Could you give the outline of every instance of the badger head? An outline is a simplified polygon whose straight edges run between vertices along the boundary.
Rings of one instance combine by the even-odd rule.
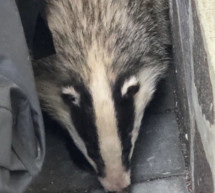
[[[165,66],[155,65],[151,65],[143,67],[136,72],[131,73],[125,72],[118,75],[113,79],[113,72],[111,78],[103,65],[94,66],[91,70],[89,81],[85,82],[79,78],[62,81],[54,81],[60,77],[70,77],[64,75],[60,72],[53,77],[45,81],[40,78],[36,79],[40,98],[42,100],[43,108],[48,112],[68,130],[75,143],[93,167],[98,175],[98,179],[106,190],[119,192],[130,185],[130,164],[135,142],[137,138],[142,119],[146,106],[152,97],[158,77],[165,71]]]
[[[151,99],[155,89],[156,83],[167,67],[164,59],[166,55],[165,49],[162,43],[163,38],[155,31],[155,21],[148,16],[146,17],[140,13],[142,23],[135,22],[132,15],[128,14],[129,4],[125,5],[119,1],[103,1],[97,6],[97,1],[88,1],[89,6],[85,10],[82,1],[52,1],[46,0],[49,2],[48,17],[48,21],[49,27],[52,33],[57,55],[41,61],[34,65],[37,87],[42,104],[43,109],[51,115],[57,120],[67,129],[77,146],[95,170],[98,175],[98,179],[106,190],[119,192],[130,185],[130,164],[135,142],[137,138],[145,108]],[[156,38],[160,38],[159,42]]]

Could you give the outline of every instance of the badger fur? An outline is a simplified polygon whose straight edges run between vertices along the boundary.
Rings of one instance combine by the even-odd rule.
[[[168,13],[167,0],[46,0],[45,16],[53,38],[56,54],[44,59],[36,61],[33,65],[38,93],[43,109],[49,113],[52,117],[61,123],[63,127],[67,129],[75,143],[95,170],[101,183],[106,190],[120,192],[130,184],[130,163],[134,147],[138,134],[145,108],[153,96],[157,82],[166,71],[168,60],[167,48],[169,44]]]

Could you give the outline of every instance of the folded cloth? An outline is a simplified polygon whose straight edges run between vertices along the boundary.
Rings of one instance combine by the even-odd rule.
[[[0,64],[0,193],[22,193],[35,175],[40,171],[44,159],[45,151],[44,130],[42,116],[36,92],[35,87],[31,63],[25,39],[21,22],[15,0],[0,0]]]

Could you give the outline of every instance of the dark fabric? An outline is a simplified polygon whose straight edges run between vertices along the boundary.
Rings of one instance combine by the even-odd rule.
[[[19,10],[20,15],[22,22],[26,38],[28,46],[31,48],[32,48],[34,34],[37,20],[38,16],[42,11],[44,5],[43,4],[43,0],[16,0],[17,6]]]
[[[55,54],[55,51],[51,33],[44,17],[44,11],[45,5],[43,0],[16,0],[17,5],[18,7],[22,22],[28,46],[31,51],[32,56],[34,59],[38,59],[49,56],[50,55]]]
[[[41,169],[44,158],[45,152],[44,131],[42,117],[37,96],[36,94],[35,87],[30,59],[26,44],[22,26],[15,0],[0,0],[0,80],[0,193],[22,193],[32,179]]]

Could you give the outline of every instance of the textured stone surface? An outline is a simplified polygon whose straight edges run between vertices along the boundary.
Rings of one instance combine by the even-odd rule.
[[[93,190],[89,193],[104,193],[104,191],[102,190]]]
[[[194,164],[194,172],[195,180],[194,178],[195,193],[204,193],[202,192],[212,193],[214,192],[214,188],[212,179],[212,173],[210,167],[206,158],[205,152],[203,146],[199,132],[197,128],[196,129],[195,127],[194,150],[195,161]],[[195,125],[197,127],[196,122]]]
[[[145,117],[143,122],[143,126],[137,142],[133,158],[133,169],[132,167],[133,174],[133,178],[134,182],[150,179],[163,176],[169,176],[177,174],[183,174],[185,170],[183,157],[181,151],[178,138],[179,134],[176,123],[174,114],[170,112],[171,113],[159,114],[151,114],[148,112]]]
[[[200,106],[201,104],[202,112],[210,123],[211,125],[214,123],[215,119],[214,112],[212,106],[214,103],[213,94],[212,83],[211,83],[209,70],[208,59],[207,54],[205,50],[203,41],[202,33],[200,29],[201,28],[197,14],[195,3],[196,2],[192,1],[193,13],[193,21],[196,25],[193,25],[194,31],[194,37],[193,52],[194,76],[194,80],[196,87],[198,95],[198,99]]]
[[[179,177],[175,178],[168,178],[157,180],[152,181],[143,183],[137,184],[132,187],[132,189],[131,193],[188,193],[188,190],[187,192],[185,181],[183,177]]]
[[[174,70],[173,75],[174,73],[174,80],[177,84],[176,85],[176,91],[178,107],[182,116],[179,117],[180,119],[185,133],[188,133],[190,127],[189,106],[187,95],[190,95],[191,91],[191,88],[186,86],[185,80],[187,80],[187,82],[191,82],[191,78],[190,53],[189,30],[188,17],[189,17],[188,13],[187,0],[183,0],[179,1],[171,0],[170,3],[170,13],[172,26],[173,36],[173,54],[174,60],[173,64],[175,69]],[[183,43],[181,42],[183,41],[179,38],[187,39]],[[180,21],[177,19],[181,17]],[[183,10],[183,12],[180,11]]]
[[[215,178],[214,157],[214,151],[211,151],[211,147],[214,147],[215,143],[215,131],[214,98],[215,88],[214,59],[214,50],[214,44],[211,43],[215,40],[213,30],[211,27],[214,22],[214,14],[215,2],[208,0],[183,0],[179,1],[175,0],[170,0],[171,9],[170,14],[172,25],[174,60],[177,84],[177,94],[179,102],[179,106],[180,114],[179,119],[186,132],[188,132],[188,137],[190,144],[190,160],[192,171],[193,192],[214,192]]]
[[[130,193],[188,193],[184,177],[180,177],[182,176],[178,177],[172,177],[163,179],[159,179],[151,181],[134,184],[130,189]],[[93,190],[89,193],[104,193],[104,191],[100,190]]]

